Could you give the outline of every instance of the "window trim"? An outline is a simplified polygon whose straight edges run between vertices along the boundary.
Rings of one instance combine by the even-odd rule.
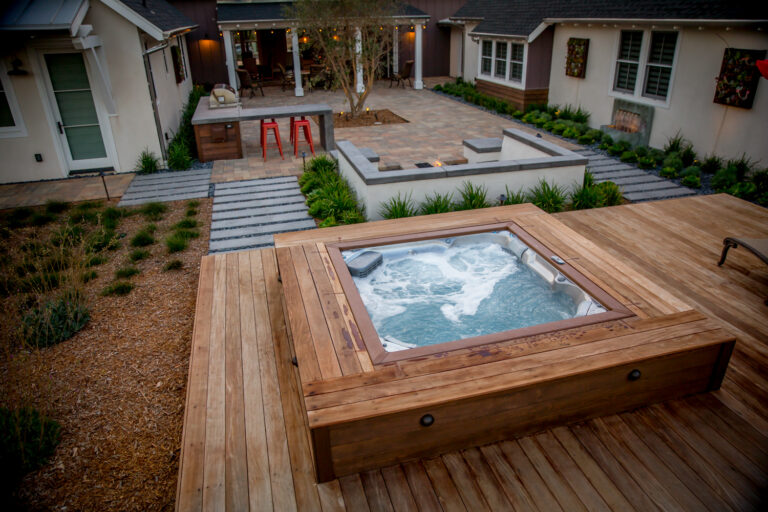
[[[11,115],[14,121],[14,126],[4,127],[0,127],[0,138],[11,138],[26,137],[28,134],[11,79],[7,73],[7,68],[5,64],[4,59],[0,59],[0,80],[2,83],[2,87],[10,108]]]
[[[527,42],[523,40],[507,38],[493,38],[487,37],[479,40],[478,47],[477,78],[512,88],[524,90],[525,88],[527,60],[528,56],[527,46]],[[510,79],[511,66],[513,62],[511,58],[512,55],[511,44],[517,44],[523,47],[522,71],[520,80]],[[495,75],[496,55],[496,47],[497,43],[501,43],[506,44],[507,50],[507,54],[505,59],[506,67],[504,79]],[[490,42],[492,46],[491,58],[491,67],[490,74],[487,74],[482,71],[483,53],[483,42]],[[517,63],[521,61],[513,61]]]
[[[636,103],[649,105],[664,108],[669,108],[673,89],[678,62],[678,58],[683,36],[682,30],[669,27],[658,27],[654,29],[639,27],[632,28],[628,27],[620,27],[616,32],[613,57],[610,74],[608,78],[608,96],[627,99]],[[677,36],[667,97],[663,99],[644,95],[650,49],[653,32],[676,32]],[[638,70],[638,80],[636,80],[634,91],[630,93],[614,89],[615,77],[621,40],[621,32],[625,30],[643,31],[643,35]]]

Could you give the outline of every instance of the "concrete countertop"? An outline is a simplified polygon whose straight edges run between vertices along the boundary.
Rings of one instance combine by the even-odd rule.
[[[274,107],[244,108],[240,106],[213,108],[209,108],[209,96],[202,96],[191,121],[193,125],[233,122],[248,120],[257,120],[269,118],[288,117],[295,116],[328,115],[332,114],[332,108],[326,104],[291,105]]]

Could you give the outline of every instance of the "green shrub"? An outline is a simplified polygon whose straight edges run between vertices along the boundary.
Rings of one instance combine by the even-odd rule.
[[[186,203],[187,208],[198,208],[200,205],[200,201],[198,200],[191,200]]]
[[[102,255],[94,255],[87,259],[85,265],[88,268],[95,266],[101,265],[107,261],[106,257]]]
[[[697,155],[694,150],[692,145],[688,144],[679,152],[679,156],[683,163],[683,166],[686,167],[692,166],[697,160]]]
[[[56,299],[46,302],[42,306],[31,309],[22,319],[21,326],[21,337],[29,346],[42,348],[56,344],[70,338],[87,324],[90,318],[83,296],[77,290],[69,290]]]
[[[81,278],[80,279],[82,283],[86,283],[98,277],[98,274],[96,270],[91,269],[86,271],[81,274]]]
[[[59,287],[62,281],[62,277],[60,272],[41,272],[41,273],[29,276],[19,281],[19,290],[22,292],[45,293]]]
[[[170,169],[176,171],[189,169],[192,164],[192,159],[188,145],[183,139],[176,139],[168,146],[168,165]]]
[[[169,253],[173,253],[183,251],[188,247],[189,239],[178,233],[180,232],[175,232],[169,236],[165,240],[166,246]]]
[[[701,165],[701,172],[708,174],[713,174],[723,167],[723,161],[721,158],[714,155],[712,155],[705,158]]]
[[[183,263],[179,260],[178,259],[174,259],[169,261],[163,266],[163,271],[167,271],[178,270],[182,268],[183,267]]]
[[[358,208],[346,210],[341,212],[339,219],[339,224],[352,224],[363,223],[367,221],[363,213]]]
[[[687,140],[679,132],[674,136],[669,138],[667,142],[664,147],[664,152],[668,155],[672,153],[679,153],[689,144]]]
[[[634,148],[633,149],[638,158],[648,156],[650,149],[646,146],[638,146]]]
[[[602,135],[601,143],[603,143],[609,145],[609,146],[613,144],[614,142],[612,136],[607,133],[606,133]]]
[[[513,118],[517,119],[521,119],[524,114],[523,112],[519,110],[516,110],[511,114]]]
[[[593,143],[594,139],[587,134],[582,134],[584,135],[579,136],[577,140],[578,143],[581,144],[588,145]]]
[[[633,151],[625,151],[621,154],[620,159],[621,161],[627,163],[633,163],[637,161],[637,156],[635,152]]]
[[[198,222],[193,219],[185,218],[173,226],[173,229],[192,229],[198,227]]]
[[[529,201],[546,212],[553,213],[562,211],[565,203],[566,193],[564,189],[555,184],[550,184],[542,178],[535,187],[529,191],[528,196]]]
[[[668,178],[677,178],[679,173],[678,169],[677,169],[673,167],[663,167],[660,171],[659,173],[661,177]]]
[[[752,181],[756,187],[757,194],[761,195],[768,192],[768,169],[765,169],[754,173],[752,177]]]
[[[700,176],[696,175],[688,175],[682,177],[681,181],[682,185],[692,188],[701,188],[701,181]]]
[[[459,191],[460,199],[455,206],[455,210],[469,210],[489,207],[490,205],[487,199],[487,189],[481,185],[474,186],[470,181],[465,181]]]
[[[665,168],[669,167],[673,168],[677,171],[681,171],[684,166],[682,159],[675,153],[670,153],[664,160],[662,164]]]
[[[55,220],[56,217],[52,214],[45,212],[38,212],[33,214],[28,223],[33,226],[40,227],[46,225]]]
[[[572,119],[574,122],[586,124],[590,117],[590,113],[583,109],[579,106],[576,111],[572,115]]]
[[[565,129],[562,133],[562,137],[573,139],[577,139],[580,135],[580,133],[577,128],[571,127]]]
[[[100,252],[104,250],[115,250],[121,245],[117,234],[112,229],[100,228],[92,232],[88,237],[86,241],[86,250],[89,252]]]
[[[108,229],[113,230],[117,229],[120,220],[127,214],[126,210],[120,208],[112,207],[108,207],[104,209],[101,215],[101,222],[103,227]]]
[[[159,168],[159,160],[156,155],[147,148],[145,148],[141,153],[138,159],[134,170],[139,174],[152,174],[157,172]]]
[[[738,181],[744,181],[749,174],[754,164],[746,155],[742,155],[739,159],[732,159],[727,162],[727,167],[733,167],[735,171],[736,175]]]
[[[507,205],[522,204],[527,202],[527,195],[524,190],[521,189],[516,192],[512,192],[507,184],[505,187],[505,193],[500,199],[500,205]]]
[[[174,233],[176,236],[187,239],[192,239],[200,237],[200,232],[196,230],[191,229],[176,229]]]
[[[33,215],[33,209],[26,207],[20,207],[14,209],[6,215],[5,220],[10,228],[18,228],[22,227],[27,224],[28,219]]]
[[[380,215],[386,219],[390,219],[410,217],[417,214],[417,209],[411,198],[411,193],[403,197],[399,192],[396,196],[392,197],[381,206]]]
[[[343,211],[357,209],[357,202],[355,196],[344,181],[341,180],[314,191],[307,197],[308,211],[311,216],[321,219],[332,216],[338,218]]]
[[[666,153],[659,149],[651,148],[649,152],[648,156],[654,159],[655,163],[655,167],[661,165],[666,157]]]
[[[115,281],[104,288],[101,293],[102,296],[124,296],[131,292],[134,287],[132,283],[125,281]]]
[[[739,182],[727,189],[727,193],[728,193],[736,197],[743,198],[741,199],[751,200],[755,198],[757,194],[757,189],[754,183],[750,182]]]
[[[57,214],[62,213],[69,208],[69,204],[65,202],[52,200],[48,200],[45,204],[45,212],[51,214]]]
[[[4,498],[8,498],[19,483],[24,475],[45,465],[53,454],[60,440],[60,426],[57,422],[42,415],[38,410],[28,407],[21,407],[14,409],[0,407],[0,459],[2,463],[0,471],[0,491]]]
[[[583,176],[582,185],[583,186],[591,186],[595,185],[595,181],[594,176],[590,171],[585,171]]]
[[[581,185],[574,190],[570,195],[572,206],[574,210],[595,208],[601,206],[602,198],[600,191],[595,185]]]
[[[436,84],[432,89],[439,92],[443,90],[443,88],[440,84]]]
[[[167,210],[167,205],[159,202],[151,202],[143,205],[138,211],[148,220],[152,221],[156,221],[161,220],[163,215]]]
[[[730,165],[717,171],[711,181],[711,186],[718,192],[725,192],[737,183],[737,172],[735,166]]]
[[[596,186],[601,196],[601,202],[602,206],[612,206],[621,205],[623,202],[623,195],[619,186],[615,183],[611,181],[607,181],[597,184]]]
[[[193,217],[197,215],[198,211],[194,208],[188,208],[185,213],[185,216],[188,217]]]
[[[453,193],[444,194],[434,193],[434,194],[426,196],[424,201],[420,206],[420,211],[422,215],[426,215],[442,213],[453,211]]]
[[[140,270],[133,266],[126,266],[128,267],[123,267],[115,271],[115,279],[126,279],[134,276],[139,274]]]
[[[617,143],[612,145],[607,148],[608,153],[613,156],[618,156],[624,153],[626,148],[622,145]]]
[[[129,253],[129,260],[134,263],[138,261],[144,260],[150,256],[150,252],[145,249],[135,249]]]
[[[644,169],[650,169],[656,167],[656,162],[653,156],[647,155],[649,156],[644,156],[637,159],[637,164],[639,168]]]
[[[559,122],[555,122],[550,130],[553,134],[560,135],[568,128],[565,124]]]

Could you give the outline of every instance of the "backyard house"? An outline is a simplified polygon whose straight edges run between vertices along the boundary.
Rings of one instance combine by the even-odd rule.
[[[714,153],[735,158],[744,155],[768,163],[768,148],[764,143],[768,120],[768,89],[751,73],[752,79],[735,85],[731,78],[739,74],[738,63],[749,62],[765,58],[768,47],[768,13],[765,7],[721,1],[660,3],[647,1],[629,2],[551,2],[546,4],[525,0],[501,2],[470,1],[452,17],[463,26],[455,29],[451,60],[464,62],[455,74],[476,83],[479,91],[507,99],[521,109],[534,102],[580,106],[591,114],[589,124],[638,143],[659,147],[679,132],[702,154]]]
[[[164,0],[16,0],[4,7],[0,16],[0,37],[2,41],[0,64],[0,154],[4,155],[0,168],[0,183],[62,178],[90,170],[132,171],[141,152],[146,148],[164,159],[168,142],[178,128],[182,109],[193,86],[189,73],[185,34],[197,26]]]

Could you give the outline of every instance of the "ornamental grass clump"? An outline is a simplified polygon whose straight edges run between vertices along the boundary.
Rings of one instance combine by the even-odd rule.
[[[134,285],[127,281],[114,281],[103,289],[101,293],[102,296],[124,296],[130,293],[134,287]]]
[[[422,215],[428,215],[432,214],[445,213],[453,211],[453,193],[444,194],[434,193],[425,197],[425,199],[421,204],[419,210]]]
[[[528,192],[528,198],[531,203],[549,213],[554,213],[562,211],[565,205],[566,193],[564,189],[558,185],[553,183],[551,184],[542,178],[535,187]]]
[[[156,155],[147,148],[145,148],[140,154],[134,169],[139,174],[151,174],[156,173],[159,169],[159,160]]]
[[[503,206],[505,205],[524,204],[527,200],[527,193],[522,189],[517,190],[519,191],[514,192],[510,190],[508,185],[505,185],[505,193],[499,199],[499,205]]]
[[[132,266],[128,266],[117,269],[115,272],[115,279],[126,279],[134,276],[139,274],[140,270],[136,267]]]
[[[78,289],[70,289],[54,300],[47,301],[38,307],[33,308],[23,316],[20,331],[22,341],[29,346],[40,348],[56,344],[68,339],[85,326],[90,319],[90,315],[83,296]]]
[[[138,211],[148,220],[151,221],[158,221],[162,219],[164,214],[167,210],[167,205],[159,202],[152,202],[144,204]]]
[[[9,497],[25,475],[45,465],[53,455],[61,436],[61,427],[57,422],[43,415],[36,409],[25,406],[12,408],[0,407],[0,471],[0,491],[5,499]]]
[[[482,185],[475,185],[470,182],[466,181],[459,190],[460,199],[455,205],[455,210],[457,211],[484,208],[491,206],[487,198],[487,189]]]
[[[410,217],[417,214],[417,208],[412,199],[410,193],[407,195],[401,195],[399,192],[396,196],[392,197],[381,206],[380,213],[381,216],[386,219],[392,219]]]

